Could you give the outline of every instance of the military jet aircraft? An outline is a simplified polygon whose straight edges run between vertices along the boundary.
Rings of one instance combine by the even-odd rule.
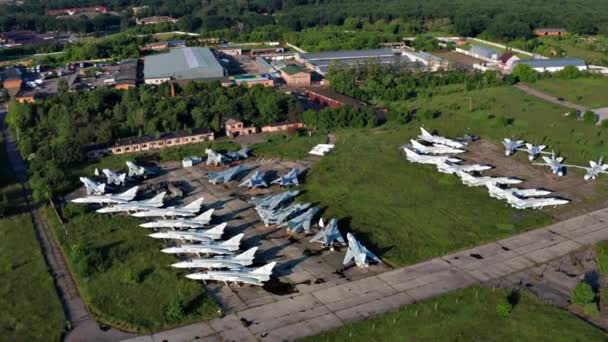
[[[439,144],[433,144],[432,146],[428,146],[424,145],[417,141],[411,138],[411,146],[417,153],[424,154],[457,154],[466,152],[466,150],[462,149],[455,148]]]
[[[231,181],[237,177],[241,173],[249,170],[249,167],[243,165],[240,165],[227,169],[223,171],[213,172],[209,172],[208,177],[210,183],[214,184],[223,183],[227,183]]]
[[[433,135],[423,128],[421,127],[421,133],[418,137],[419,141],[420,140],[426,141],[430,143],[437,144],[459,149],[465,148],[467,145],[466,143],[436,135]]]
[[[587,181],[596,179],[600,174],[604,174],[608,173],[608,164],[603,164],[603,157],[600,157],[598,161],[590,161],[589,163],[590,167],[577,166],[573,165],[569,165],[569,167],[573,167],[580,168],[586,170],[586,173],[583,178]]]
[[[449,161],[443,161],[445,162],[440,162],[436,164],[438,171],[442,173],[453,174],[459,171],[468,172],[479,172],[487,170],[492,169],[492,166],[488,165],[475,164],[465,165],[456,164]]]
[[[525,142],[522,140],[513,140],[508,138],[504,138],[502,142],[505,148],[505,156],[510,156],[514,154]]]
[[[193,218],[189,219],[182,218],[178,219],[167,219],[148,222],[139,225],[140,227],[157,229],[164,228],[178,229],[191,228],[201,228],[207,226],[211,222],[213,213],[214,213],[215,209],[209,209],[203,213]]]
[[[216,152],[211,149],[208,148],[204,150],[207,155],[206,165],[213,165],[217,166],[229,161],[229,158],[228,158],[220,153]]]
[[[259,170],[256,170],[252,175],[247,178],[240,184],[239,183],[239,187],[243,187],[245,186],[249,188],[257,188],[262,187],[264,188],[268,186],[268,185],[261,174]]]
[[[221,256],[217,256],[210,258],[203,258],[191,259],[173,264],[170,266],[177,268],[190,268],[213,269],[225,269],[238,270],[244,267],[252,264],[258,247],[253,247],[248,250],[238,255]]]
[[[311,204],[309,203],[295,203],[287,207],[275,211],[273,210],[258,209],[257,211],[265,225],[265,226],[282,224],[284,222],[289,218],[298,213],[309,208]]]
[[[131,201],[136,195],[139,187],[136,186],[122,193],[118,194],[114,194],[94,195],[78,198],[72,200],[73,203],[94,204],[112,204],[127,203]]]
[[[355,238],[352,233],[347,233],[348,249],[343,262],[344,266],[348,264],[353,260],[357,266],[362,267],[368,267],[370,261],[381,263],[381,260],[358,241]]]
[[[97,182],[86,177],[80,177],[79,179],[84,185],[86,189],[86,194],[89,195],[103,195],[105,192],[105,188],[106,184]]]
[[[312,207],[305,212],[293,218],[288,221],[281,224],[280,226],[287,226],[287,231],[291,233],[295,233],[303,231],[307,234],[310,232],[311,226],[315,216],[318,213],[319,209],[318,207]]]
[[[517,202],[518,199],[550,195],[552,191],[540,189],[531,189],[509,188],[501,188],[496,185],[492,184],[486,184],[490,196],[499,199],[507,200],[509,203],[513,202]]]
[[[439,163],[448,161],[455,163],[463,161],[459,158],[455,158],[450,156],[435,156],[420,154],[406,147],[403,147],[404,152],[406,153],[406,157],[408,161],[417,163],[426,164],[432,164],[436,165]]]
[[[466,185],[471,187],[480,186],[484,186],[487,184],[496,184],[511,185],[518,184],[524,182],[521,180],[516,178],[502,177],[492,177],[486,176],[476,177],[466,172],[462,171],[457,171],[456,175],[460,177],[461,181]]]
[[[519,149],[519,150],[524,151],[528,153],[528,159],[531,161],[535,160],[541,153],[545,153],[542,151],[548,146],[544,145],[534,145],[526,142],[525,146],[526,148]]]
[[[285,202],[298,195],[300,191],[294,190],[296,191],[287,191],[274,195],[263,197],[254,197],[250,199],[250,203],[256,206],[256,209],[274,210]]]
[[[292,168],[289,172],[284,175],[281,176],[271,182],[271,184],[278,184],[281,186],[298,186],[299,182],[298,178],[299,172],[298,168]]]
[[[248,158],[249,156],[249,152],[252,150],[246,146],[242,146],[240,150],[233,152],[229,152],[225,155],[229,158],[234,161]]]
[[[128,212],[145,211],[163,206],[163,200],[167,192],[162,192],[149,199],[138,201],[133,201],[126,203],[100,208],[95,212],[102,213],[107,213]]]
[[[206,230],[202,230],[194,229],[186,231],[169,231],[153,233],[148,235],[153,238],[162,239],[173,239],[182,241],[199,242],[204,242],[212,240],[217,240],[221,239],[227,224],[226,223],[222,223],[213,228]]]
[[[196,215],[200,211],[204,198],[201,197],[190,203],[184,206],[178,208],[172,207],[151,209],[147,211],[136,212],[136,213],[130,214],[135,217],[161,217],[165,218],[170,217],[190,217]]]
[[[240,247],[240,243],[244,235],[242,232],[228,240],[219,242],[211,240],[209,241],[204,241],[199,244],[183,244],[180,246],[166,248],[161,250],[161,252],[169,254],[194,254],[199,256],[204,255],[233,255]]]
[[[108,169],[102,169],[103,174],[106,176],[106,184],[124,185],[126,182],[126,173],[120,173],[112,171]]]
[[[564,175],[564,172],[566,167],[572,165],[566,165],[562,163],[564,159],[563,157],[556,157],[554,152],[552,152],[551,157],[543,156],[542,155],[542,159],[545,161],[541,163],[534,163],[534,165],[550,166],[548,167],[550,167],[553,174],[555,174],[560,177]]]
[[[147,168],[142,166],[138,166],[138,165],[131,161],[126,161],[126,164],[128,168],[128,177],[142,177],[146,178],[149,175],[153,175],[154,173],[153,171]]]
[[[256,269],[247,268],[243,268],[239,270],[219,271],[211,271],[189,274],[185,277],[196,280],[201,280],[206,283],[206,281],[219,281],[227,284],[228,282],[249,284],[253,285],[262,286],[264,282],[268,281],[272,274],[272,270],[275,266],[277,262],[272,262],[264,266]]]
[[[557,207],[555,206],[566,204],[570,202],[569,200],[555,197],[548,198],[530,198],[520,199],[516,201],[510,202],[511,206],[517,209],[541,209],[547,206]]]
[[[310,240],[310,242],[318,242],[322,243],[323,247],[329,247],[332,251],[334,248],[334,246],[346,246],[346,243],[341,234],[338,228],[337,221],[335,218],[332,218],[326,228],[323,221],[321,217],[319,223],[319,227],[321,227],[321,231]]]

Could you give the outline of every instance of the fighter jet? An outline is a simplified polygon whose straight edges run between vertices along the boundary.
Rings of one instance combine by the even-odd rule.
[[[101,213],[106,213],[129,212],[144,211],[157,208],[162,206],[164,197],[166,194],[166,192],[162,192],[149,199],[138,201],[133,201],[126,203],[122,204],[118,204],[111,206],[101,208],[95,211]]]
[[[161,252],[169,254],[194,254],[199,256],[204,255],[233,255],[240,247],[240,243],[244,235],[243,232],[226,241],[216,242],[218,241],[204,241],[199,244],[190,244],[186,245],[184,244],[180,246],[166,248],[161,250]]]
[[[571,165],[565,165],[562,163],[564,159],[563,157],[556,157],[554,152],[552,152],[551,157],[543,156],[542,155],[542,159],[545,161],[541,163],[532,163],[535,165],[549,166],[550,167],[553,174],[555,174],[560,177],[564,175],[564,171],[566,167]]]
[[[234,161],[248,158],[249,154],[248,153],[252,150],[246,146],[242,146],[240,150],[233,152],[229,152],[225,155],[229,158]]]
[[[105,192],[105,188],[106,184],[97,182],[86,177],[80,177],[79,179],[84,185],[86,189],[86,194],[89,195],[103,195]]]
[[[505,156],[510,156],[514,154],[522,145],[523,147],[524,141],[522,140],[513,140],[508,138],[504,138],[502,143],[505,147]]]
[[[511,206],[517,209],[542,209],[543,207],[550,206],[557,207],[555,206],[566,204],[570,202],[569,200],[555,197],[548,198],[533,198],[519,199],[518,201],[510,202]]]
[[[438,144],[433,144],[432,146],[428,146],[424,145],[417,141],[411,138],[411,146],[417,153],[424,154],[457,154],[466,152],[466,150],[454,148]]]
[[[439,163],[448,161],[455,163],[463,161],[459,158],[455,158],[450,156],[432,156],[428,155],[420,154],[406,147],[403,147],[404,152],[406,153],[406,157],[408,161],[417,163],[426,164],[432,164],[436,165]]]
[[[185,231],[169,231],[153,233],[148,235],[153,238],[162,239],[173,239],[182,241],[199,242],[204,242],[212,240],[217,240],[221,239],[225,228],[227,224],[223,223],[213,228],[208,230],[197,230],[197,229]]]
[[[264,266],[256,269],[247,268],[243,268],[239,270],[219,271],[211,271],[189,274],[185,277],[196,280],[201,280],[205,282],[211,280],[223,282],[227,284],[228,282],[249,284],[253,285],[262,286],[264,282],[269,280],[276,262],[272,262]]]
[[[184,206],[178,208],[172,207],[151,209],[151,210],[133,213],[132,216],[137,217],[161,217],[165,218],[170,217],[190,217],[196,215],[200,211],[204,198],[202,197]]]
[[[438,144],[459,149],[465,148],[467,145],[466,143],[447,138],[441,136],[433,135],[421,127],[421,133],[418,137],[419,140],[430,142],[428,143]]]
[[[321,227],[321,231],[310,240],[310,242],[321,242],[324,247],[329,247],[332,251],[335,245],[341,246],[345,246],[346,243],[341,234],[338,228],[337,221],[335,218],[332,218],[326,228],[322,219],[320,219],[319,223],[319,227]]]
[[[459,171],[468,172],[479,172],[487,170],[492,169],[492,166],[488,165],[475,164],[465,165],[456,164],[449,161],[441,162],[436,164],[438,171],[442,173],[453,174]]]
[[[274,195],[263,197],[254,197],[250,199],[250,203],[256,206],[257,209],[274,210],[285,202],[298,195],[299,191],[287,191]]]
[[[256,170],[252,175],[247,178],[240,184],[239,183],[239,187],[243,187],[245,186],[249,188],[267,187],[268,185],[261,174],[259,170]]]
[[[207,155],[206,165],[213,165],[217,166],[229,161],[229,158],[228,158],[220,153],[216,152],[211,149],[208,148],[204,150]]]
[[[519,179],[506,177],[492,177],[486,176],[476,177],[466,172],[462,171],[457,171],[456,175],[460,177],[461,181],[466,185],[471,187],[480,186],[484,186],[487,184],[495,184],[512,185],[522,183],[523,181]]]
[[[372,253],[364,246],[358,241],[355,238],[351,233],[347,233],[348,249],[345,257],[342,264],[346,265],[349,264],[352,259],[358,267],[369,267],[369,261],[380,263],[382,261]]]
[[[136,186],[122,193],[118,194],[114,194],[94,195],[78,198],[72,200],[73,203],[82,203],[89,204],[87,203],[96,204],[112,204],[127,203],[131,201],[136,195],[138,190],[138,186]]]
[[[136,177],[134,176],[142,177],[146,178],[148,175],[152,175],[155,173],[149,169],[142,166],[138,166],[138,165],[131,161],[126,161],[126,164],[128,168],[128,177]]]
[[[213,213],[215,209],[210,209],[205,212],[193,218],[189,219],[179,218],[181,219],[170,219],[160,220],[149,222],[144,223],[139,225],[140,227],[157,229],[164,228],[178,229],[191,228],[201,228],[207,226],[211,222]]]
[[[258,247],[253,247],[248,250],[236,256],[216,256],[212,258],[203,258],[191,259],[173,264],[170,266],[177,268],[191,268],[214,269],[225,269],[238,270],[244,267],[252,264]]]
[[[211,172],[208,174],[209,182],[213,184],[223,183],[227,183],[237,177],[237,175],[250,169],[247,166],[240,165],[227,169],[223,171],[215,172]]]
[[[608,164],[603,164],[603,157],[600,157],[598,161],[590,161],[589,163],[590,167],[577,166],[573,165],[569,165],[570,167],[574,167],[579,168],[586,170],[586,174],[584,175],[584,179],[587,181],[596,179],[597,176],[608,173]]]
[[[281,186],[298,186],[299,182],[298,178],[299,172],[298,168],[292,168],[289,172],[272,181],[271,184],[278,184]]]
[[[126,173],[122,173],[114,172],[108,169],[102,169],[103,174],[106,176],[106,184],[124,185],[126,181]]]
[[[276,211],[272,210],[258,209],[257,211],[265,225],[265,226],[282,224],[284,222],[289,218],[300,212],[309,208],[311,204],[309,203],[295,203],[287,207],[280,209]]]
[[[507,200],[510,204],[511,202],[515,203],[519,199],[531,197],[545,196],[551,194],[552,192],[547,190],[539,189],[531,189],[509,188],[501,188],[493,184],[486,184],[490,196],[499,199]]]
[[[319,209],[318,207],[312,207],[305,212],[293,218],[288,221],[281,224],[280,226],[287,226],[287,231],[291,233],[296,233],[302,231],[304,231],[307,235],[310,231],[311,225],[313,224],[312,222],[316,214],[318,213]]]
[[[524,149],[519,149],[519,150],[527,152],[529,156],[528,157],[530,161],[532,161],[536,159],[542,152],[546,147],[546,145],[535,145],[528,143],[525,144],[526,148]]]

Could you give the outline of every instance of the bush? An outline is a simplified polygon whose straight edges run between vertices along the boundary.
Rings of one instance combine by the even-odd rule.
[[[583,120],[585,123],[592,124],[596,124],[596,123],[598,120],[598,118],[596,114],[592,111],[585,111],[583,114]]]
[[[588,316],[595,317],[599,316],[600,313],[596,302],[592,302],[584,305],[583,308],[584,314]]]
[[[184,316],[185,315],[184,308],[184,303],[181,297],[175,296],[170,302],[167,308],[166,315],[167,320],[171,322],[177,321],[181,320]]]
[[[506,318],[510,317],[511,313],[512,313],[513,307],[509,302],[505,301],[506,302],[501,302],[496,305],[496,312],[499,317]]]
[[[72,219],[75,217],[82,215],[86,212],[85,206],[70,203],[63,207],[63,216],[68,219]]]
[[[592,288],[589,284],[583,282],[576,285],[576,287],[572,290],[570,298],[571,303],[576,304],[583,306],[594,301],[595,294]]]

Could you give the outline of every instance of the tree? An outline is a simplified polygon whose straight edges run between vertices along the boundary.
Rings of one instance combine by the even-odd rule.
[[[556,76],[560,78],[567,79],[572,79],[579,78],[582,74],[582,72],[576,67],[572,65],[568,65],[561,70],[557,72],[556,71]]]
[[[571,303],[576,304],[583,306],[586,304],[593,302],[595,298],[595,294],[591,286],[588,283],[582,282],[575,286],[571,293],[570,298]]]
[[[534,82],[538,79],[538,75],[536,71],[530,66],[526,64],[519,64],[517,65],[516,65],[512,72],[512,76],[514,76],[518,81],[525,82]]]

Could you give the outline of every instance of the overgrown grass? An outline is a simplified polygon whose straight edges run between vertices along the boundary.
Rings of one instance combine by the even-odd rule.
[[[578,79],[548,79],[535,82],[531,86],[551,95],[559,98],[563,98],[568,101],[589,107],[593,109],[608,106],[608,83],[608,79],[604,78],[591,79],[587,78],[582,78]]]
[[[307,158],[308,152],[316,145],[322,143],[326,143],[327,139],[325,135],[318,133],[310,135],[305,132],[301,132],[291,135],[280,134],[270,135],[267,137],[265,142],[253,145],[253,155],[267,157],[277,157],[294,160]]]
[[[0,274],[1,280],[0,285],[0,339],[8,341],[60,341],[65,328],[65,319],[62,306],[35,236],[29,213],[27,213],[20,186],[16,183],[6,153],[5,147],[0,134],[0,202],[6,197],[7,205],[0,219]]]
[[[324,334],[306,339],[303,341],[565,341],[608,341],[608,335],[599,329],[556,307],[543,303],[532,295],[525,292],[515,296],[504,290],[473,287],[409,306],[393,313],[387,314],[359,323],[354,323]],[[497,305],[506,302],[516,303],[510,315],[502,318],[497,312]]]
[[[601,276],[602,275],[607,275],[608,273],[608,241],[601,241],[596,244],[596,261],[598,265],[598,270]]]
[[[67,256],[81,295],[91,313],[100,321],[129,331],[140,332],[151,332],[218,316],[219,308],[206,294],[201,285],[184,277],[185,273],[169,267],[177,259],[160,251],[164,244],[158,240],[149,238],[146,230],[137,226],[141,222],[133,217],[102,215],[76,210],[64,229],[51,209],[47,208],[46,215],[51,223],[65,255]],[[183,302],[183,315],[179,317],[171,316],[169,306],[176,300]],[[79,252],[87,253],[85,258]]]

